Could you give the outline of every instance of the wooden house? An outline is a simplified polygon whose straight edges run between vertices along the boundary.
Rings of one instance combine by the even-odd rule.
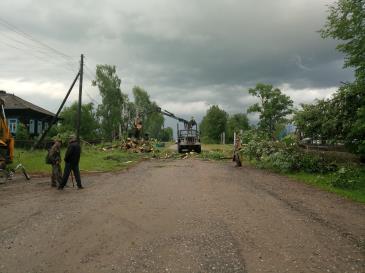
[[[49,125],[55,114],[47,110],[33,104],[13,94],[8,93],[0,89],[0,98],[4,100],[5,105],[4,106],[5,114],[7,118],[8,125],[12,134],[15,136],[18,127],[20,123],[24,124],[28,130],[30,136],[37,136],[43,132],[43,130],[47,129]]]

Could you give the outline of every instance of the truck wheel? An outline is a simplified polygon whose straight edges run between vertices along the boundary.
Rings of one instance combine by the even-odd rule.
[[[195,148],[195,152],[197,153],[201,153],[201,146],[197,146],[199,147]]]

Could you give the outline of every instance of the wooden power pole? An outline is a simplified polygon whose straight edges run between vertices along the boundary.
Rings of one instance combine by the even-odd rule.
[[[80,134],[81,118],[81,114],[82,98],[82,94],[83,76],[84,56],[83,53],[82,55],[81,53],[80,69],[79,76],[80,74],[79,83],[79,93],[78,108],[77,125],[77,141],[80,142]]]

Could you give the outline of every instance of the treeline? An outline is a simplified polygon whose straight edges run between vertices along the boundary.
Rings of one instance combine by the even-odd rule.
[[[267,84],[258,83],[255,88],[250,88],[248,92],[259,99],[259,102],[249,107],[247,113],[251,113],[255,112],[259,113],[259,121],[257,126],[250,126],[249,121],[245,113],[240,113],[230,116],[216,105],[209,108],[200,125],[202,141],[206,143],[216,143],[221,142],[221,137],[223,132],[226,134],[226,143],[232,143],[233,141],[234,133],[245,132],[249,130],[258,130],[269,138],[272,139],[277,139],[285,128],[290,119],[286,117],[293,112],[293,101],[287,96],[281,93],[279,89]]]
[[[307,138],[329,144],[342,143],[350,150],[365,157],[365,29],[364,25],[365,15],[363,1],[353,0],[339,0],[329,7],[326,24],[319,33],[324,38],[332,38],[340,41],[337,49],[345,55],[345,61],[344,68],[353,68],[355,78],[353,82],[344,83],[330,99],[317,100],[311,104],[302,104],[300,109],[293,109],[293,101],[279,90],[270,85],[257,84],[255,88],[249,89],[249,93],[259,99],[258,103],[249,107],[248,112],[259,112],[259,121],[257,129],[260,134],[272,140],[277,139],[279,132],[285,124],[292,123],[296,125],[297,136],[302,139]],[[208,112],[201,125],[203,136],[209,141],[216,141],[219,134],[216,130],[220,132],[227,130],[228,135],[232,132],[224,127],[227,116],[224,111],[218,115],[218,106],[213,106]],[[215,126],[214,115],[218,118]],[[239,126],[244,126],[245,122],[243,120]]]
[[[132,136],[134,132],[134,122],[137,114],[142,121],[143,125],[143,133],[148,135],[151,138],[155,138],[164,141],[170,141],[173,137],[173,132],[172,128],[164,128],[164,116],[156,111],[157,104],[151,100],[147,91],[137,86],[133,88],[133,101],[131,101],[127,94],[123,93],[121,89],[121,79],[118,77],[115,66],[105,65],[97,65],[96,70],[96,78],[92,84],[98,88],[101,99],[100,104],[89,103],[82,105],[81,116],[80,137],[87,141],[101,140],[99,139],[110,140],[119,139]],[[50,137],[57,135],[66,138],[70,134],[75,132],[77,120],[77,113],[78,105],[76,101],[70,106],[63,109],[60,115],[60,120],[58,124],[52,128],[49,134]],[[17,135],[17,139],[26,139],[26,130]]]
[[[364,156],[365,154],[365,29],[364,25],[365,19],[364,2],[356,0],[340,0],[330,6],[326,24],[320,32],[323,38],[331,38],[341,41],[336,48],[345,55],[345,67],[354,69],[355,80],[351,83],[344,83],[330,100],[319,100],[313,104],[302,105],[302,109],[295,115],[294,120],[300,131],[306,136],[313,138],[320,138],[330,143],[343,142],[353,151]]]

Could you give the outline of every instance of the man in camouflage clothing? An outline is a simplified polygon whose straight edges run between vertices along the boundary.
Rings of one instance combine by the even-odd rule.
[[[58,139],[56,139],[55,142],[51,148],[49,153],[49,157],[52,165],[52,175],[51,180],[52,178],[51,187],[55,187],[59,186],[62,182],[61,160],[61,151],[60,153],[61,145],[61,141]]]

